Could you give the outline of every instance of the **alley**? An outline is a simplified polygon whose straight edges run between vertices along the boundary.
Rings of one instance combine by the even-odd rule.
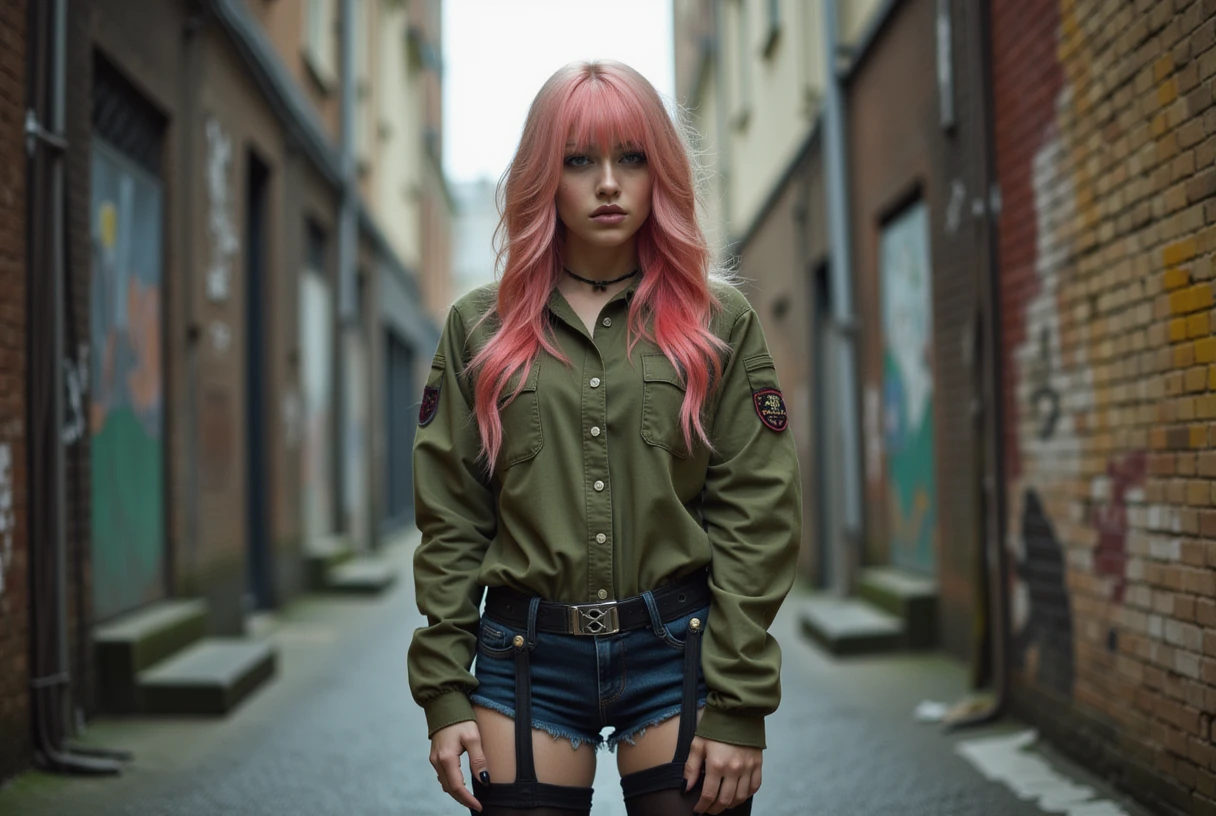
[[[418,621],[408,569],[414,539],[405,537],[388,548],[387,555],[402,572],[397,588],[376,601],[309,597],[256,627],[280,649],[280,676],[224,720],[98,719],[87,732],[89,742],[133,750],[137,759],[119,779],[69,779],[28,772],[0,791],[0,814],[7,816],[214,816],[220,814],[271,816],[378,815],[438,816],[462,812],[440,792],[428,763],[423,718],[406,689],[404,659],[410,635]],[[757,816],[801,816],[805,814],[870,814],[1019,816],[1046,812],[1033,802],[1021,801],[1006,785],[990,781],[956,751],[959,742],[1027,730],[1013,722],[948,738],[933,725],[915,722],[911,712],[922,699],[953,701],[967,690],[963,668],[944,657],[889,656],[841,663],[827,659],[798,635],[795,593],[774,626],[785,647],[783,707],[770,721],[764,787],[757,801]],[[601,761],[593,816],[625,816],[612,764]],[[1091,802],[1066,812],[1094,816],[1143,813],[1096,784],[1094,799],[1116,801],[1122,808]],[[1073,765],[1048,757],[1055,771],[1082,786],[1094,781]]]

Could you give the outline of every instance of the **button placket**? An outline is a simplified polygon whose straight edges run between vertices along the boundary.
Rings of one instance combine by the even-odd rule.
[[[612,514],[610,479],[605,430],[607,418],[606,411],[606,389],[601,387],[604,369],[603,354],[594,342],[585,358],[581,392],[583,458],[587,488],[587,586],[588,600],[604,600],[609,597],[613,574],[612,547],[599,546],[607,541],[606,531],[611,530]]]

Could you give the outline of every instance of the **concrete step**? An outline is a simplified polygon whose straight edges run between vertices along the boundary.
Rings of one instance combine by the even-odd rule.
[[[378,559],[358,556],[330,568],[324,591],[331,593],[366,595],[378,595],[390,588],[396,581],[397,574],[393,567]]]
[[[905,645],[912,649],[927,649],[936,645],[938,588],[936,582],[931,578],[892,566],[883,566],[861,569],[857,590],[859,596],[885,611],[902,619],[905,627]]]
[[[353,558],[355,554],[346,537],[340,533],[308,542],[305,553],[305,572],[308,589],[315,591],[324,591],[328,588],[329,574],[332,569]]]
[[[268,643],[234,638],[206,638],[175,655],[140,673],[137,680],[140,709],[145,713],[164,714],[195,714],[220,715],[229,711],[275,674],[278,654]]]
[[[207,605],[201,599],[175,599],[157,602],[98,626],[94,632],[100,701],[105,710],[115,713],[128,713],[138,709],[136,677],[140,672],[204,637],[206,630]]]
[[[858,598],[841,598],[825,595],[806,600],[798,612],[803,632],[834,655],[852,655],[897,650],[902,647],[904,640],[903,622],[898,618]]]

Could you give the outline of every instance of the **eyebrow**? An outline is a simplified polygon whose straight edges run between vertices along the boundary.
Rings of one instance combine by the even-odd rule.
[[[624,143],[618,143],[614,149],[638,149],[638,145],[631,141]],[[578,146],[576,142],[568,141],[565,146],[568,148],[577,148]]]

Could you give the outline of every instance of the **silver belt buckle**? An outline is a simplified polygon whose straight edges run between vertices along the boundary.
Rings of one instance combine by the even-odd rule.
[[[570,623],[573,634],[580,635],[603,635],[614,634],[620,631],[619,616],[616,601],[610,601],[603,603],[573,604],[570,608]]]

